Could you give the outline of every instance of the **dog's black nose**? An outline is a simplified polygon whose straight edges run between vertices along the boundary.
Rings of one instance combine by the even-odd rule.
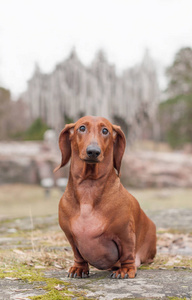
[[[93,145],[89,145],[86,150],[87,154],[89,158],[95,159],[100,155],[101,151],[100,147]]]

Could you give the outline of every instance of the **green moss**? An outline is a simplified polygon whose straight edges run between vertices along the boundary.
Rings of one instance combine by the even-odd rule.
[[[71,299],[72,295],[71,296],[67,296],[66,297],[65,292],[58,291],[56,290],[52,290],[52,291],[46,294],[47,295],[42,295],[30,297],[28,298],[35,300],[67,300]]]
[[[157,267],[149,265],[142,265],[137,269],[142,270],[150,270],[157,269]]]
[[[27,268],[26,266],[18,265],[17,266],[13,266],[12,268],[1,270],[0,274],[0,278],[10,277],[17,278],[21,279],[22,280],[26,281],[30,283],[35,281],[39,282],[44,281],[44,278],[42,273],[38,270],[34,270],[31,268]]]
[[[35,282],[39,284],[41,288],[48,292],[44,295],[35,296],[29,297],[29,298],[33,300],[67,300],[72,298],[70,297],[75,297],[80,300],[82,300],[86,299],[84,293],[80,293],[74,292],[69,291],[68,288],[71,284],[67,282],[65,282],[56,278],[47,278],[42,272],[31,267],[28,267],[24,265],[17,265],[13,267],[8,269],[4,267],[4,268],[1,269],[0,274],[0,278],[10,277],[19,279],[25,281],[29,283],[33,283]],[[59,285],[62,286],[63,289],[60,291],[55,288],[55,287]]]
[[[68,290],[68,286],[71,285],[67,282],[62,281],[56,278],[46,278],[42,272],[31,267],[30,267],[19,265],[13,267],[8,269],[4,267],[4,268],[1,269],[0,274],[0,278],[10,277],[19,279],[25,281],[29,283],[40,283],[40,287],[46,291],[48,292],[44,295],[28,297],[31,299],[36,300],[52,300],[69,299],[73,296],[77,297],[79,299],[85,299],[83,293],[73,293],[69,291]],[[63,286],[63,290],[60,291],[54,288],[59,285]]]
[[[61,291],[53,290],[44,295],[42,295],[30,297],[29,298],[33,300],[67,300],[72,299],[72,297],[76,299],[83,300],[87,299],[86,297],[82,296],[81,295],[76,293],[67,295],[67,292],[70,293],[67,291]],[[90,297],[89,299],[91,300]]]
[[[68,283],[55,278],[46,278],[45,276],[44,280],[47,284],[48,285],[44,288],[49,291],[51,290],[53,286],[59,285],[63,285],[67,286],[71,284]]]
[[[42,288],[47,291],[49,292],[44,295],[28,297],[31,299],[36,300],[54,300],[71,299],[72,295],[73,296],[72,292],[71,292],[67,290],[67,286],[70,284],[55,278],[49,278],[43,277],[43,281],[46,282],[46,286]],[[65,286],[63,290],[61,291],[56,290],[55,288],[58,284],[59,285]],[[68,294],[70,295],[65,295]]]
[[[84,292],[72,292],[67,289],[72,286],[70,285],[72,284],[68,283],[56,278],[52,278],[46,277],[42,271],[43,270],[36,269],[33,267],[26,266],[25,264],[21,264],[14,262],[16,261],[12,262],[8,261],[9,265],[9,267],[5,264],[1,262],[0,274],[0,278],[10,277],[19,279],[24,281],[28,283],[35,283],[39,286],[37,287],[46,291],[46,294],[42,295],[28,297],[33,300],[61,300],[59,299],[66,300],[73,298],[71,297],[81,300],[87,299],[86,297],[86,293]],[[59,291],[55,287],[59,285],[63,289]]]
[[[167,299],[172,300],[186,300],[188,298],[184,298],[174,297],[167,297]]]

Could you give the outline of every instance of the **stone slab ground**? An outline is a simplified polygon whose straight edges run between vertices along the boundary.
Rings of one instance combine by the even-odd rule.
[[[63,271],[54,270],[45,272],[45,276],[59,279],[70,283],[68,288],[72,293],[83,292],[85,299],[104,299],[108,300],[115,299],[170,299],[167,297],[174,297],[192,299],[192,271],[159,270],[138,270],[137,278],[133,279],[119,280],[109,278],[109,272],[105,271],[98,272],[96,271],[91,272],[90,277],[85,279],[71,279],[67,278],[67,272]],[[41,295],[45,294],[46,291],[37,289],[38,283],[28,284],[18,280],[13,281],[6,279],[2,279],[0,282],[0,299],[4,300],[19,299],[28,299],[29,296]],[[69,299],[77,299],[77,297],[72,294]]]
[[[93,299],[169,299],[174,296],[174,300],[181,298],[184,299],[192,299],[192,213],[191,204],[182,208],[171,208],[163,209],[164,202],[168,198],[162,200],[162,209],[152,210],[148,209],[147,213],[151,219],[153,219],[157,226],[158,245],[158,254],[154,263],[149,267],[139,269],[136,279],[110,279],[110,272],[104,271],[99,271],[93,268],[90,271],[90,277],[85,279],[72,279],[67,277],[67,271],[72,264],[73,256],[71,249],[68,243],[58,225],[57,214],[50,214],[44,217],[40,216],[40,210],[36,215],[25,217],[12,217],[8,218],[6,212],[9,212],[9,207],[5,209],[5,217],[0,220],[0,300],[6,300],[17,299],[24,300],[33,299],[38,300]],[[49,285],[49,290],[45,288]]]

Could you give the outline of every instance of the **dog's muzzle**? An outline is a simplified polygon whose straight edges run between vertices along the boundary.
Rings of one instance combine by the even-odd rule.
[[[87,161],[93,162],[97,162],[98,160],[99,155],[101,154],[101,150],[99,146],[95,145],[89,145],[86,150],[87,156]]]

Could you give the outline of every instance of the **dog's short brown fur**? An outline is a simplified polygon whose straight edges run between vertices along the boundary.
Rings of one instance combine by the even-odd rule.
[[[88,263],[97,268],[102,270],[110,269],[117,270],[113,272],[113,278],[134,278],[136,273],[136,268],[142,263],[151,263],[156,253],[156,229],[154,224],[144,213],[136,199],[122,186],[118,175],[120,171],[122,157],[125,149],[125,137],[120,127],[111,124],[106,118],[87,116],[80,119],[75,123],[66,125],[60,135],[59,144],[62,155],[61,165],[56,170],[66,165],[71,157],[71,161],[69,179],[65,192],[60,201],[59,208],[59,222],[71,245],[74,253],[74,263],[69,272],[69,277],[86,277],[89,272]]]

